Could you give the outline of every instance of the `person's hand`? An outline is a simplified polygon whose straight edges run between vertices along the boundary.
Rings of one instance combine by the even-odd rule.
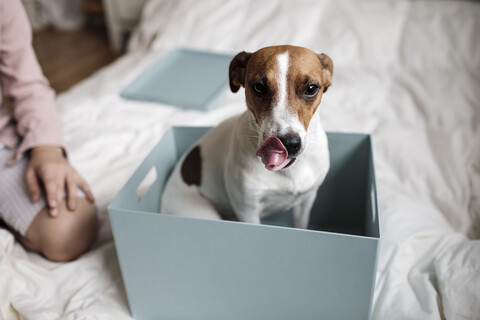
[[[67,208],[70,210],[75,210],[77,193],[78,187],[84,192],[88,200],[93,203],[94,198],[90,189],[86,182],[69,163],[63,154],[63,150],[59,147],[47,146],[36,147],[31,150],[30,159],[26,172],[26,180],[28,191],[33,202],[38,202],[41,196],[41,185],[44,188],[48,210],[51,216],[56,217],[59,212],[59,207],[66,190],[67,196]]]

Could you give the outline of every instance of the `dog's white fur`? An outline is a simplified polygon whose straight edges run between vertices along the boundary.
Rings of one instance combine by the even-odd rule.
[[[250,109],[239,115],[226,120],[203,136],[195,146],[199,146],[201,155],[201,186],[186,184],[181,175],[181,166],[188,152],[181,158],[167,182],[162,198],[160,212],[204,219],[221,219],[221,215],[236,216],[239,221],[259,224],[261,218],[272,213],[292,209],[294,227],[307,228],[309,215],[318,188],[323,181],[329,169],[329,155],[327,138],[319,119],[318,110],[313,114],[307,129],[288,107],[289,82],[290,62],[291,57],[288,49],[284,52],[276,56],[276,74],[275,79],[277,90],[272,110],[260,123]],[[265,139],[273,135],[278,135],[292,131],[301,138],[302,144],[299,156],[290,167],[277,171],[269,171],[256,155],[256,151]]]

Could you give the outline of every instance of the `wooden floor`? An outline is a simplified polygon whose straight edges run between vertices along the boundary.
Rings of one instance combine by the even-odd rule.
[[[106,29],[102,27],[87,27],[81,30],[70,32],[64,32],[53,30],[46,30],[33,34],[33,46],[40,64],[45,75],[56,92],[60,93],[65,91],[81,80],[89,76],[100,68],[113,62],[117,57],[110,49]]]

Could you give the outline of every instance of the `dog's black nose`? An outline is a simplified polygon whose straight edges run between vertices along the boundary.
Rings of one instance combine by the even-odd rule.
[[[285,147],[287,149],[289,156],[296,156],[301,148],[301,139],[298,135],[294,134],[286,134],[288,135],[278,137]]]

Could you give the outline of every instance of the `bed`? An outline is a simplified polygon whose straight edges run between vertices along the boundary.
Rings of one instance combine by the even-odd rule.
[[[215,124],[245,109],[243,95],[229,93],[217,109],[206,112],[181,110],[172,106],[121,99],[120,92],[143,70],[173,49],[179,47],[233,54],[243,50],[250,51],[272,44],[290,44],[304,46],[329,55],[335,63],[333,85],[324,96],[320,111],[324,126],[328,131],[370,133],[373,139],[381,224],[381,244],[371,319],[480,319],[480,123],[480,3],[469,1],[329,1],[301,0],[297,1],[149,0],[145,5],[140,22],[130,40],[127,54],[57,98],[58,107],[61,114],[72,163],[89,182],[95,195],[101,226],[98,239],[90,252],[71,263],[52,263],[37,255],[25,251],[7,230],[0,229],[0,319],[68,319],[131,319],[106,210],[107,205],[167,129],[174,125],[202,126]]]

